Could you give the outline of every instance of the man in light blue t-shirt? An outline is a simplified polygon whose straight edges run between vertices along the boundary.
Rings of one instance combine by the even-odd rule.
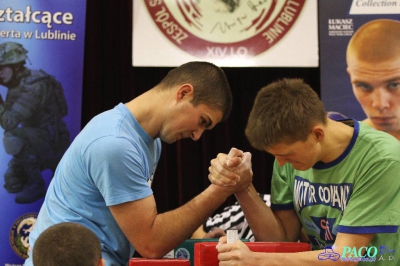
[[[113,109],[100,114],[92,119],[75,139],[64,155],[49,186],[44,203],[40,210],[36,224],[29,238],[31,249],[29,257],[35,248],[35,241],[46,228],[62,222],[73,222],[81,224],[92,230],[99,239],[102,247],[102,255],[108,265],[125,265],[136,249],[142,256],[149,258],[161,258],[195,231],[225,200],[230,195],[236,190],[249,185],[251,178],[251,173],[248,168],[246,178],[242,178],[235,186],[222,187],[211,185],[187,204],[166,213],[158,214],[151,186],[155,170],[161,154],[161,141],[172,143],[183,138],[199,139],[204,131],[212,129],[217,123],[226,119],[230,113],[232,102],[231,92],[224,73],[219,67],[207,62],[190,62],[171,70],[163,80],[153,88],[125,104],[120,103]],[[242,156],[232,160],[249,160],[249,154],[234,149],[232,156]],[[24,265],[33,265],[30,256]],[[240,177],[235,174],[234,178]]]

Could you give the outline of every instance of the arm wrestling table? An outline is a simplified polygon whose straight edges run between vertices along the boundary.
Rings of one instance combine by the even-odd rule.
[[[191,239],[179,246],[177,250],[185,244],[190,246],[194,245],[194,251],[186,258],[171,258],[155,259],[133,258],[129,260],[129,266],[171,265],[170,266],[174,265],[197,266],[218,266],[219,263],[218,258],[218,252],[216,248],[218,242],[198,241]],[[297,252],[310,251],[311,247],[309,243],[291,242],[243,242],[248,246],[251,251],[258,252],[292,253]]]

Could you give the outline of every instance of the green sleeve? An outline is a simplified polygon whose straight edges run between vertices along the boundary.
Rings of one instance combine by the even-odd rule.
[[[289,164],[286,164],[281,168],[275,160],[273,168],[272,180],[271,189],[271,208],[274,210],[282,210],[293,209],[293,181],[290,177],[294,175],[291,173],[291,168],[288,168]]]

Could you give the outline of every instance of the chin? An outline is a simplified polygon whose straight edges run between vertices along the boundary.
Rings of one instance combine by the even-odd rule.
[[[311,168],[312,167],[307,167],[303,165],[295,165],[297,166],[292,165],[293,168],[300,171],[305,171]]]
[[[164,138],[160,136],[158,137],[160,138],[162,142],[169,144],[171,144],[177,141],[175,140],[177,139],[170,139]]]
[[[374,124],[374,128],[380,131],[383,131],[389,133],[394,131],[393,128],[393,126],[388,124]]]

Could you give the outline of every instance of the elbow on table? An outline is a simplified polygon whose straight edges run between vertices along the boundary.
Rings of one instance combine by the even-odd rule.
[[[150,246],[148,247],[140,248],[136,249],[139,254],[144,258],[151,259],[160,259],[164,257],[170,250],[166,251],[164,249],[160,249],[153,246],[154,247]]]

